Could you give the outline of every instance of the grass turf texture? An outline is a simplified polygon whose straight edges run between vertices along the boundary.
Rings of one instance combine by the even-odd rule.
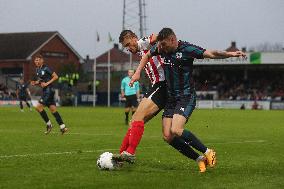
[[[284,111],[200,110],[195,110],[187,126],[192,131],[206,144],[210,147],[214,147],[218,156],[218,163],[216,168],[210,169],[204,174],[200,174],[196,163],[182,156],[162,140],[160,115],[147,124],[143,138],[137,150],[137,162],[133,165],[126,165],[121,170],[111,171],[99,171],[96,165],[97,156],[106,151],[117,152],[121,141],[127,129],[124,124],[124,110],[119,108],[58,108],[70,131],[62,137],[59,132],[59,128],[52,115],[48,114],[52,121],[54,128],[50,135],[44,135],[45,125],[36,111],[21,113],[18,108],[0,108],[0,188],[143,188],[219,188],[284,188]]]

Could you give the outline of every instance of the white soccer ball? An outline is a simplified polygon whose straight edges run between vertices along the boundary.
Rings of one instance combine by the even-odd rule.
[[[115,169],[115,165],[116,165],[115,161],[112,160],[112,158],[113,154],[109,152],[103,152],[105,153],[101,154],[97,161],[97,165],[100,170],[111,170]]]

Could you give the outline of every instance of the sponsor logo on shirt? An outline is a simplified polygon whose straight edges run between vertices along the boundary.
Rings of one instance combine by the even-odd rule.
[[[176,54],[176,58],[179,59],[183,58],[182,57],[182,53],[181,52],[177,52]]]

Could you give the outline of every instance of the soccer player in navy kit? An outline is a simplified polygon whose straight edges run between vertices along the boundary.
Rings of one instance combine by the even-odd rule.
[[[192,132],[184,128],[185,125],[195,108],[196,102],[196,94],[194,86],[194,82],[192,76],[194,58],[200,59],[207,58],[216,59],[220,59],[232,57],[245,57],[244,53],[240,51],[232,52],[228,52],[213,50],[207,50],[189,43],[188,42],[178,41],[176,36],[172,29],[168,28],[163,28],[159,33],[157,39],[159,43],[153,46],[149,52],[143,56],[137,69],[131,80],[130,84],[138,80],[139,80],[141,71],[151,57],[154,56],[161,55],[164,59],[164,67],[168,90],[168,100],[163,112],[163,132],[168,133],[164,138],[167,142],[171,142],[175,135],[182,138],[185,142],[189,144],[187,150],[187,157],[194,160],[198,163],[201,172],[206,172],[206,166],[214,167],[216,164],[216,152],[212,149],[207,148]],[[194,148],[203,154],[202,156],[191,148]]]
[[[50,120],[47,115],[47,114],[44,109],[44,106],[47,106],[55,118],[60,127],[60,131],[63,135],[68,130],[65,126],[65,125],[59,113],[57,112],[56,105],[54,97],[55,92],[52,83],[58,79],[58,77],[56,73],[52,71],[51,70],[48,66],[44,64],[44,60],[42,56],[38,55],[34,57],[34,62],[37,68],[36,67],[36,72],[37,80],[35,81],[31,81],[32,86],[33,85],[38,85],[43,88],[43,93],[36,108],[36,109],[40,114],[43,120],[45,121],[46,125],[46,130],[45,134],[49,134],[50,133],[52,129],[52,125]]]
[[[142,138],[144,130],[144,124],[156,115],[165,107],[167,99],[167,89],[163,65],[164,63],[163,59],[159,56],[153,56],[144,68],[145,71],[152,85],[143,98],[136,111],[132,118],[131,126],[128,130],[123,140],[120,150],[120,154],[114,154],[113,159],[118,162],[125,161],[130,163],[134,163],[135,159],[135,152],[137,147],[139,143]],[[121,32],[119,40],[122,44],[122,46],[128,49],[131,53],[136,54],[142,57],[143,55],[147,53],[156,42],[157,36],[156,34],[152,34],[148,37],[144,37],[138,40],[138,36],[130,30],[125,30]],[[170,145],[184,155],[188,157],[188,145],[181,137],[175,136],[168,144]],[[168,132],[163,133],[164,138],[167,138]]]
[[[31,98],[29,89],[28,88],[28,84],[24,83],[24,80],[21,78],[18,85],[17,86],[16,94],[18,99],[19,99],[20,103],[20,108],[22,112],[24,112],[23,107],[23,101],[25,102],[28,107],[29,107],[30,111],[32,111],[31,105],[28,102],[28,97]]]

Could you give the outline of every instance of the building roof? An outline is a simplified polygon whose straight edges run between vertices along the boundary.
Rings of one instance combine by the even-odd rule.
[[[0,60],[21,60],[30,59],[33,54],[35,53],[47,43],[56,36],[57,36],[62,39],[67,46],[73,51],[80,60],[82,59],[78,52],[73,49],[71,45],[67,42],[59,32],[55,31],[51,31],[49,32],[35,32],[13,33],[0,33]]]
[[[114,44],[114,46],[111,50],[110,48],[110,61],[113,63],[120,63],[129,62],[130,58],[130,55],[124,52],[118,48],[118,44]],[[108,51],[106,51],[106,52],[97,57],[96,61],[98,64],[103,63],[107,63],[108,61]],[[139,62],[141,58],[137,55],[133,55],[132,57],[132,61],[137,61]]]

